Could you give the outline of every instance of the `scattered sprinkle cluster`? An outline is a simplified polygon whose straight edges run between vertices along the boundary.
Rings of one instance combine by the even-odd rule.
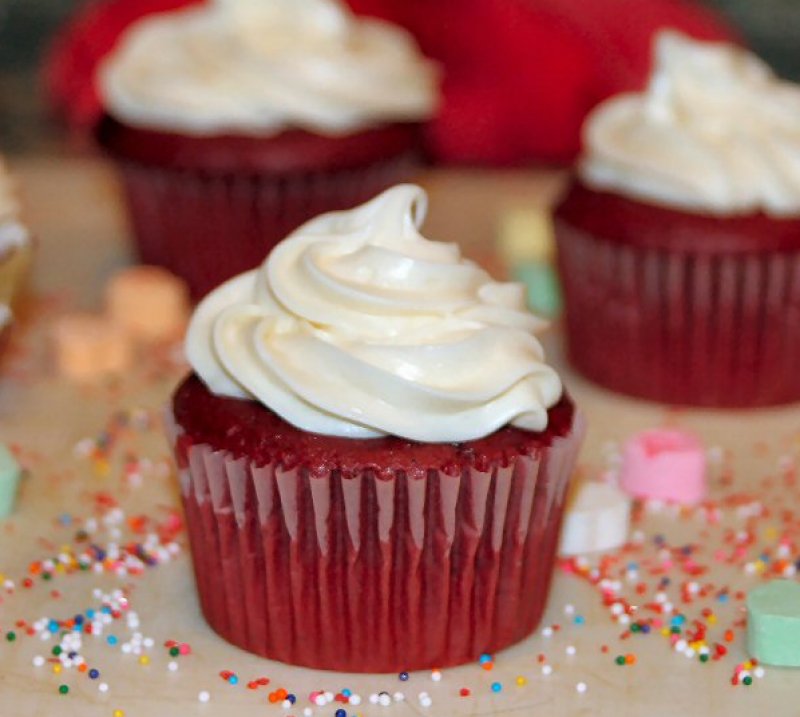
[[[736,492],[731,457],[716,449],[708,455],[715,467],[714,480],[722,499],[691,508],[652,503],[640,505],[634,517],[635,530],[628,545],[618,551],[590,559],[582,557],[559,561],[560,571],[591,586],[612,627],[606,642],[597,646],[612,669],[635,669],[644,657],[636,650],[642,639],[660,640],[666,648],[664,660],[683,656],[699,665],[729,660],[731,686],[749,686],[766,675],[764,668],[752,659],[734,663],[745,625],[743,605],[747,589],[763,578],[794,577],[800,567],[800,514],[791,507],[800,503],[795,456],[784,455],[754,495]],[[152,412],[136,409],[114,412],[98,434],[77,443],[73,453],[98,478],[116,479],[117,493],[110,488],[87,497],[87,515],[61,514],[54,520],[59,539],[41,538],[47,553],[31,562],[23,576],[0,575],[4,603],[22,591],[48,585],[53,599],[66,603],[61,592],[52,588],[54,580],[73,575],[104,576],[119,580],[121,586],[110,590],[90,589],[90,605],[68,614],[0,623],[0,632],[9,648],[27,640],[42,643],[31,663],[37,674],[50,673],[56,693],[68,697],[82,681],[103,694],[111,691],[102,662],[118,655],[146,669],[177,673],[194,652],[189,643],[176,637],[147,635],[132,604],[133,595],[124,582],[181,557],[184,523],[177,507],[158,508],[150,514],[126,511],[126,497],[150,478],[166,478],[172,469],[167,460],[137,454],[131,447],[131,436],[161,430]],[[218,689],[246,689],[266,705],[282,709],[287,717],[312,716],[353,717],[368,705],[383,709],[407,701],[424,710],[434,706],[434,695],[448,694],[467,700],[485,696],[503,699],[507,692],[523,689],[552,675],[556,666],[580,676],[580,653],[570,638],[587,623],[586,613],[571,603],[563,606],[563,622],[543,625],[532,645],[547,645],[558,634],[565,642],[562,660],[551,661],[544,652],[531,655],[529,675],[501,674],[493,654],[480,655],[471,684],[461,684],[436,668],[426,675],[401,672],[394,678],[383,678],[381,688],[361,694],[350,688],[301,690],[275,684],[269,676],[240,674],[230,669],[218,669]],[[694,536],[689,542],[672,540],[670,526],[679,524]],[[207,688],[196,693],[199,703],[212,701],[212,673]],[[571,684],[579,696],[590,690],[590,683],[576,678]],[[611,473],[616,465],[615,447],[607,447]],[[112,717],[125,717],[124,709],[114,708]],[[74,589],[69,598],[87,594]],[[708,579],[713,566],[716,580]]]

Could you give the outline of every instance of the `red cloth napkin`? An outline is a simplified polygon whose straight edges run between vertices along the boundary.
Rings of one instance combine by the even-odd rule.
[[[574,159],[580,147],[580,128],[589,109],[609,95],[642,87],[650,69],[652,37],[659,28],[674,27],[701,39],[736,39],[736,35],[715,13],[687,0],[347,0],[356,12],[388,19],[411,30],[426,55],[438,61],[442,67],[443,99],[438,115],[426,126],[428,152],[437,161],[505,165],[545,162],[566,163]],[[112,48],[120,33],[134,20],[149,13],[194,4],[201,0],[96,0],[84,8],[59,35],[45,64],[47,92],[56,110],[74,127],[90,129],[102,111],[92,81],[99,60]]]

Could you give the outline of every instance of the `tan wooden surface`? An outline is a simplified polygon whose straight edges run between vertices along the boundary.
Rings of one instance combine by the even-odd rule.
[[[0,716],[112,717],[118,708],[128,717],[165,717],[175,715],[302,715],[311,690],[351,688],[365,698],[347,714],[400,716],[497,715],[520,717],[531,715],[703,715],[800,714],[800,671],[770,669],[749,688],[729,684],[734,665],[746,659],[742,630],[737,630],[725,659],[702,665],[670,650],[666,640],[652,636],[619,640],[622,628],[612,622],[595,588],[559,571],[543,625],[563,625],[551,638],[539,634],[497,656],[491,673],[473,665],[445,671],[439,683],[419,672],[402,684],[396,676],[355,676],[315,672],[260,660],[225,644],[206,627],[199,613],[186,550],[171,562],[148,570],[142,577],[116,577],[85,572],[21,586],[31,562],[56,554],[93,513],[99,491],[115,497],[128,517],[144,514],[163,518],[178,501],[165,444],[157,428],[126,431],[113,451],[109,468],[75,453],[75,444],[102,431],[113,413],[141,408],[156,415],[183,369],[163,356],[147,353],[121,382],[88,388],[67,383],[53,374],[47,332],[60,313],[77,308],[99,310],[104,282],[111,271],[131,261],[115,183],[108,167],[92,160],[33,160],[12,163],[25,190],[30,222],[39,242],[36,263],[22,319],[0,373],[0,441],[18,445],[29,468],[14,517],[0,524],[0,572],[17,582],[13,594],[0,587],[0,630],[4,635],[18,619],[65,619],[93,605],[93,589],[127,588],[143,634],[155,640],[146,666],[97,637],[85,636],[83,654],[102,674],[96,682],[72,669],[55,675],[50,665],[32,666],[34,655],[48,656],[54,642],[21,636],[13,644],[0,639]],[[731,478],[715,474],[714,497],[755,490],[764,477],[778,474],[778,464],[796,460],[800,408],[791,407],[767,411],[728,413],[677,411],[609,395],[564,370],[565,380],[589,419],[590,430],[580,463],[584,472],[595,476],[604,468],[607,443],[621,441],[633,431],[669,422],[696,430],[708,444],[731,452]],[[470,255],[490,260],[497,216],[504,208],[549,201],[560,186],[560,176],[544,173],[435,173],[422,179],[432,192],[427,236],[462,242]],[[703,519],[649,516],[638,526],[648,539],[660,532],[674,545],[692,542],[722,544],[722,530],[709,530]],[[740,569],[716,567],[700,580],[745,590],[759,580]],[[127,452],[154,462],[139,484],[126,478],[122,466]],[[179,670],[170,673],[164,640],[191,643],[192,655],[178,658]],[[267,700],[268,691],[281,686],[298,695],[298,705],[288,712]],[[407,701],[387,708],[368,704],[369,693],[404,691]],[[739,617],[740,601],[719,608],[721,626]],[[563,367],[557,329],[547,341],[554,363]],[[638,655],[635,666],[617,667],[613,657],[626,651]],[[264,675],[272,681],[267,689],[248,690],[244,683]],[[587,624],[574,627],[563,610],[570,603]],[[108,628],[123,641],[131,635],[123,619]],[[217,674],[227,668],[240,677],[238,686],[227,685]],[[536,657],[543,652],[554,671],[544,677]],[[433,705],[422,709],[416,695],[428,691]],[[338,705],[313,708],[315,715],[333,715]],[[199,691],[209,690],[211,702],[199,704]],[[767,533],[774,526],[766,519],[757,526]],[[64,513],[73,517],[68,527],[57,520]],[[110,686],[106,695],[96,689],[101,680]],[[494,680],[504,684],[500,693],[490,691]],[[69,685],[69,695],[58,694],[59,684]],[[470,688],[472,697],[459,697],[461,687]],[[584,695],[575,690],[579,681],[588,685]],[[783,507],[796,510],[787,497]],[[100,544],[112,537],[97,535]]]

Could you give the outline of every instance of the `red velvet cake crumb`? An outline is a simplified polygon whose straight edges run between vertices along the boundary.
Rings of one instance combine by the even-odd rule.
[[[313,473],[324,473],[334,470],[355,474],[369,469],[382,473],[423,469],[440,470],[448,474],[459,471],[465,465],[485,471],[494,466],[507,466],[514,455],[530,455],[551,444],[554,437],[568,435],[574,421],[574,406],[567,396],[549,411],[547,431],[536,433],[506,426],[484,438],[462,443],[418,443],[392,436],[370,439],[358,439],[319,435],[296,428],[257,402],[216,396],[207,389],[196,375],[190,375],[179,388],[174,397],[175,419],[191,442],[207,444],[217,450],[227,451],[235,457],[245,456],[259,465],[277,463],[288,468],[301,467]]]
[[[401,155],[418,146],[420,141],[420,126],[413,123],[394,123],[339,136],[326,136],[298,129],[286,130],[272,137],[242,134],[225,134],[199,136],[126,125],[106,115],[95,132],[99,144],[117,158],[179,170],[197,170],[211,172],[278,174],[339,170],[362,166],[394,156]]]
[[[632,247],[658,249],[673,252],[690,252],[701,255],[775,251],[800,251],[800,217],[778,218],[756,213],[726,217],[684,211],[628,198],[615,193],[593,190],[576,181],[555,214],[559,220],[596,238]]]

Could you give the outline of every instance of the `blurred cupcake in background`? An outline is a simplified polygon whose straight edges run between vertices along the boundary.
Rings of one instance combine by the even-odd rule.
[[[0,157],[0,344],[5,344],[8,336],[8,330],[13,320],[12,307],[25,275],[30,258],[30,242],[29,233],[21,219],[21,210],[14,183],[11,178],[2,157]]]
[[[649,399],[686,405],[744,407],[800,401],[800,375],[795,368],[800,349],[800,87],[778,80],[762,60],[730,44],[696,42],[674,32],[664,32],[657,41],[652,78],[643,94],[622,94],[603,103],[589,117],[584,131],[585,148],[577,179],[556,212],[556,230],[566,309],[568,353],[573,364],[589,378],[610,389]]]
[[[185,278],[197,298],[223,280],[258,263],[276,241],[319,212],[354,206],[409,173],[419,158],[419,123],[431,116],[437,104],[437,73],[404,30],[379,20],[357,18],[337,0],[213,0],[201,6],[147,17],[129,28],[100,70],[99,87],[106,114],[98,129],[99,142],[120,165],[134,232],[143,261],[164,266]]]
[[[662,27],[673,27],[704,40],[728,40],[737,36],[718,13],[693,0],[596,0],[580,3],[569,0],[538,0],[534,2],[497,2],[474,0],[344,0],[357,15],[380,18],[410,30],[425,55],[437,61],[442,73],[441,99],[436,113],[425,122],[425,151],[434,162],[521,166],[532,162],[573,163],[580,147],[580,128],[585,116],[598,102],[614,94],[641,89],[649,73],[652,37]],[[93,80],[99,63],[112,50],[120,36],[136,19],[199,4],[204,0],[95,0],[80,4],[56,36],[43,65],[44,90],[52,108],[78,139],[97,125],[102,110]],[[619,17],[635,17],[635,22],[620,22]]]

